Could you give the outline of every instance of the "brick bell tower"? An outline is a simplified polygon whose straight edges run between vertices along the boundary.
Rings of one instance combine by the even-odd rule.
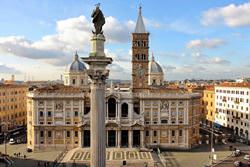
[[[149,54],[149,34],[146,30],[144,24],[141,12],[141,5],[139,8],[139,12],[138,16],[135,30],[132,34],[132,84],[133,92],[135,92],[145,90],[148,88],[148,74]]]

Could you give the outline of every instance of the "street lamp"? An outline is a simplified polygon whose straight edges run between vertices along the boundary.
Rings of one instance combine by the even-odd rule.
[[[215,153],[214,145],[213,140],[214,142],[214,128],[215,114],[219,113],[216,111],[215,111],[212,118],[212,126],[211,141],[210,155],[211,161],[211,165],[213,165],[214,161],[213,163],[214,157],[214,151]]]

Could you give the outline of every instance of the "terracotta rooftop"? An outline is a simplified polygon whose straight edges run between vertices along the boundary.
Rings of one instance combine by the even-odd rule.
[[[19,84],[0,84],[0,89],[11,88],[29,88],[25,85]]]
[[[237,83],[230,82],[227,82],[223,83],[217,86],[226,87],[245,87],[250,88],[250,83],[249,82]]]
[[[58,85],[53,85],[44,87],[39,88],[35,88],[33,91],[35,92],[42,93],[82,93],[83,91],[82,89],[70,86]]]
[[[205,90],[209,90],[214,91],[214,85],[210,85],[212,86],[207,86],[206,85]]]

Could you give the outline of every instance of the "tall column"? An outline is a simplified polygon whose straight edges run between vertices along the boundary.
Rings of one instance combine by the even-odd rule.
[[[98,4],[93,12],[91,17],[93,18],[92,22],[94,23],[95,31],[92,31],[93,35],[91,39],[91,50],[88,58],[82,58],[84,62],[88,64],[89,68],[87,72],[91,81],[91,86],[90,84],[91,91],[90,95],[91,109],[90,130],[91,128],[91,158],[90,167],[106,167],[106,149],[105,114],[105,82],[109,74],[109,70],[106,69],[107,65],[112,63],[112,58],[106,57],[104,51],[104,47],[105,37],[103,34],[102,27],[105,23],[105,19],[102,12]]]
[[[133,138],[132,134],[132,130],[129,130],[128,134],[129,133],[128,137],[129,135],[129,140],[128,138],[129,142],[129,148],[132,148],[132,136]]]
[[[118,130],[117,133],[117,147],[120,148],[121,144],[121,130]]]
[[[143,148],[145,147],[144,140],[144,130],[141,130],[140,133],[140,147]]]
[[[105,85],[103,84],[91,84],[91,126],[90,124],[91,130],[91,166],[96,167],[104,167],[105,165],[105,152],[106,154],[105,145],[105,140],[106,142],[105,135],[105,116],[104,111],[105,105],[104,101],[105,95]]]
[[[105,114],[106,110],[105,103],[105,81],[108,76],[109,72],[105,67],[112,62],[112,59],[105,56],[104,49],[104,44],[105,38],[103,34],[94,34],[91,40],[92,46],[90,55],[86,58],[81,58],[89,65],[88,74],[91,80],[91,84],[90,87],[91,91],[90,95],[91,109],[91,117],[90,121],[91,137],[91,167],[106,167],[106,142],[105,119]]]

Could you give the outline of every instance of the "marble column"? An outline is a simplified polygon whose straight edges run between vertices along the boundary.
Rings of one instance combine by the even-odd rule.
[[[91,167],[106,167],[106,142],[105,119],[105,114],[106,110],[105,103],[105,82],[108,76],[109,72],[105,67],[112,62],[111,58],[105,56],[104,49],[104,44],[105,38],[103,34],[93,34],[91,41],[91,51],[88,58],[82,58],[85,63],[89,64],[89,68],[87,72],[91,81],[90,89],[91,89],[90,97],[91,107],[90,130],[91,128],[91,162],[90,160]]]
[[[140,146],[141,148],[145,148],[144,139],[145,135],[144,137],[144,130],[141,130],[140,133]]]
[[[132,134],[132,130],[129,130],[128,134],[129,133],[128,135],[129,139],[128,138],[129,142],[129,148],[132,148],[132,136],[133,138]]]
[[[117,147],[120,148],[121,146],[121,130],[118,130],[117,133]]]

